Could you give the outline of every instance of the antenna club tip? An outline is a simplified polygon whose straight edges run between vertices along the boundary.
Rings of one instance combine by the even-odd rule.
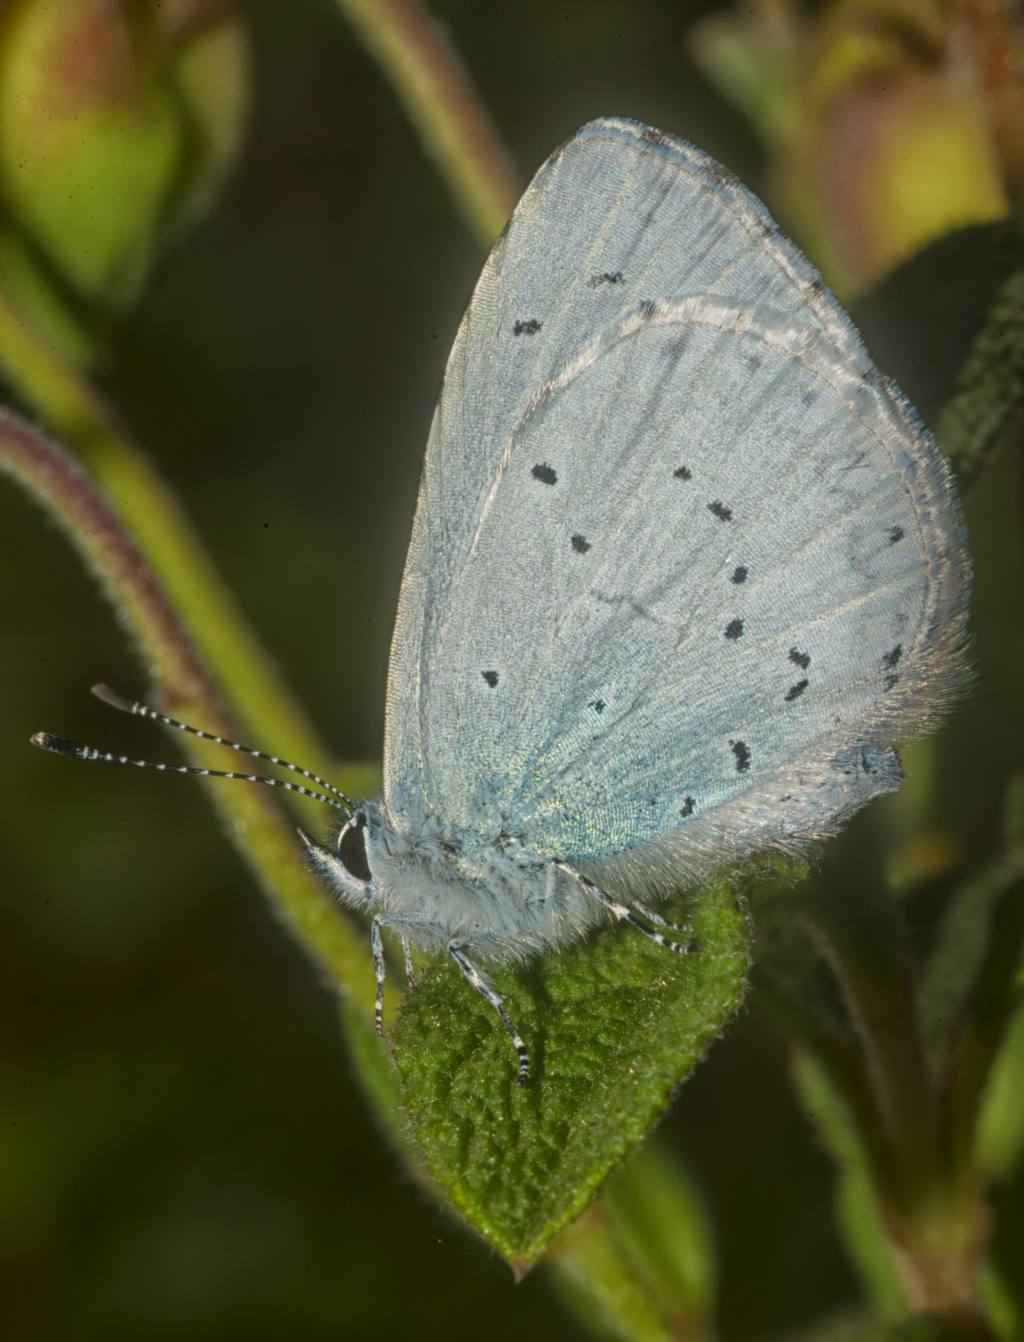
[[[44,731],[35,733],[30,739],[31,744],[48,752],[71,758],[82,757],[82,748],[75,743]]]
[[[92,685],[90,692],[93,696],[109,706],[132,715],[135,710],[135,704],[130,700],[119,694],[103,682]]]

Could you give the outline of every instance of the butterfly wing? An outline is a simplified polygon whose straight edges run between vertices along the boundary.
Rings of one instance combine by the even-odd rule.
[[[631,123],[603,120],[585,128],[541,169],[488,262],[453,350],[430,441],[391,658],[384,798],[394,819],[412,826],[434,814],[454,830],[521,831],[535,851],[586,862],[645,853],[645,877],[682,866],[696,874],[744,850],[827,828],[833,818],[895,782],[887,741],[928,715],[935,677],[961,644],[966,565],[958,515],[941,458],[889,385],[873,370],[852,327],[806,261],[778,232],[760,204],[697,150]]]

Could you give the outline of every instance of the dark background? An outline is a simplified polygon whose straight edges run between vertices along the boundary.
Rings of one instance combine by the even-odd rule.
[[[27,736],[40,728],[167,759],[174,744],[142,725],[115,718],[86,694],[97,679],[140,694],[146,681],[115,621],[57,531],[11,487],[0,490],[3,862],[0,1028],[0,1326],[9,1338],[199,1339],[570,1338],[578,1334],[538,1272],[522,1284],[411,1186],[367,1114],[339,1039],[333,996],[275,921],[219,830],[200,788],[175,780],[77,767],[30,750]],[[387,648],[427,428],[446,353],[483,257],[385,80],[328,0],[246,4],[253,32],[255,97],[250,135],[237,171],[209,220],[161,264],[141,306],[116,335],[106,380],[112,399],[160,466],[283,673],[341,759],[379,759]],[[707,1196],[720,1256],[722,1337],[739,1340],[787,1332],[858,1296],[832,1222],[832,1171],[787,1082],[785,1049],[758,994],[685,1089],[663,1126]],[[754,136],[687,60],[683,38],[699,7],[656,0],[495,5],[438,0],[434,3],[525,176],[584,120],[608,112],[640,117],[704,146],[758,189],[760,162]],[[1022,650],[1016,472],[1009,461],[993,468],[969,506],[979,583],[974,620],[981,688],[936,744],[936,799],[961,861],[993,848],[1004,774],[1022,756],[1017,684]],[[915,270],[862,310],[869,337],[924,409],[954,365],[992,279],[989,239],[967,240],[956,263]]]

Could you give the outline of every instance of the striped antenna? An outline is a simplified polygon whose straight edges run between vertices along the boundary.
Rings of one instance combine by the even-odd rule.
[[[222,771],[193,766],[167,764],[118,755],[87,746],[44,732],[34,734],[30,742],[40,748],[65,757],[120,764],[172,773],[240,780],[283,789],[313,799],[338,810],[350,812],[355,809],[354,803],[341,791],[315,773],[280,758],[197,728],[159,712],[141,702],[129,700],[103,684],[98,684],[90,691],[101,701],[122,712],[160,722],[181,731],[226,747],[254,758],[261,759],[297,774],[326,789],[332,796],[297,784],[264,776],[231,771]]]

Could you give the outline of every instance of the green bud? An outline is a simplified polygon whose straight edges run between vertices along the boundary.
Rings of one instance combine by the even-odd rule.
[[[0,19],[0,288],[70,357],[87,360],[98,323],[134,303],[155,257],[168,240],[209,206],[233,159],[245,118],[248,67],[246,39],[231,5],[216,0],[11,0]]]

